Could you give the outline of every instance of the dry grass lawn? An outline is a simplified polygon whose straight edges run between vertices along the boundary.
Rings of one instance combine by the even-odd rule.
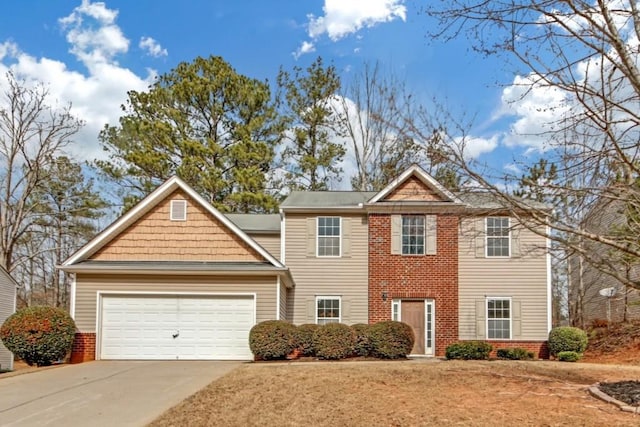
[[[587,386],[599,381],[640,379],[640,367],[562,363],[545,361],[527,362],[503,361],[480,362],[472,361],[399,361],[394,362],[261,363],[245,365],[203,389],[153,422],[151,426],[247,426],[251,425],[274,426],[415,426],[428,425],[497,426],[512,425],[525,426],[640,426],[640,416],[621,412],[618,408],[591,397],[587,391]]]

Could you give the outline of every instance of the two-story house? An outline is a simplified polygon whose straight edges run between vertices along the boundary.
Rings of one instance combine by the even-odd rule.
[[[408,323],[417,335],[413,355],[442,356],[447,345],[458,340],[487,340],[497,347],[525,347],[546,358],[546,338],[551,325],[549,257],[546,240],[535,226],[517,223],[495,199],[484,193],[457,195],[447,190],[419,167],[414,165],[379,192],[292,192],[281,205],[279,215],[222,214],[178,178],[171,178],[67,260],[60,268],[74,274],[72,314],[79,328],[71,360],[109,359],[251,359],[247,338],[250,328],[259,321],[285,319],[296,324],[339,322],[351,324],[393,319]]]

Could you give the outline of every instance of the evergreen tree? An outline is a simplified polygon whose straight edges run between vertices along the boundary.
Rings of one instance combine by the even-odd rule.
[[[331,183],[341,179],[342,169],[339,165],[345,153],[344,145],[336,141],[337,129],[337,121],[334,115],[335,96],[340,88],[340,80],[334,66],[324,67],[322,59],[319,57],[305,70],[299,67],[295,67],[292,74],[282,69],[277,77],[278,85],[283,94],[282,99],[287,122],[290,127],[288,143],[282,153],[286,185],[292,190],[327,190]]]
[[[98,161],[97,165],[105,175],[121,186],[120,193],[126,209],[164,180],[176,174],[222,211],[249,212],[273,211],[276,207],[276,199],[270,193],[268,187],[275,147],[280,140],[283,128],[271,100],[270,90],[267,83],[238,74],[223,58],[212,56],[208,58],[197,57],[192,63],[181,63],[172,71],[159,77],[148,92],[131,91],[118,126],[105,126],[99,138],[110,159],[106,161]]]

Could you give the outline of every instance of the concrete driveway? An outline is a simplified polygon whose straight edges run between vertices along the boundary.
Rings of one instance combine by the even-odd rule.
[[[37,372],[0,379],[0,425],[5,426],[144,426],[165,411],[221,376],[239,366],[242,362],[210,361],[97,361],[75,365],[69,365]]]

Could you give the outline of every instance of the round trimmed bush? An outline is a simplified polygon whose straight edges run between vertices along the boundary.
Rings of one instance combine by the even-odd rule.
[[[557,354],[557,356],[558,360],[564,362],[576,362],[581,358],[581,354],[574,351],[562,351]]]
[[[340,323],[329,323],[319,327],[313,334],[313,345],[315,349],[316,356],[325,359],[342,359],[353,355],[356,341],[356,337],[354,331],[347,325]]]
[[[320,326],[316,324],[305,324],[298,326],[298,332],[300,344],[301,355],[306,356],[315,356],[315,350],[313,342],[313,334]]]
[[[382,321],[369,326],[369,333],[370,341],[373,349],[372,353],[375,357],[387,359],[394,359],[406,357],[412,350],[415,340],[414,334],[412,329],[408,324],[395,321]]]
[[[574,327],[556,327],[550,331],[548,341],[549,351],[552,356],[558,356],[559,353],[565,351],[573,351],[577,353],[583,353],[587,347],[588,339],[586,332],[581,329]]]
[[[300,345],[297,327],[289,322],[278,320],[271,320],[256,324],[251,330],[249,336],[249,343],[252,353],[258,358],[264,360],[283,359],[297,348]]]
[[[366,324],[356,324],[351,326],[354,332],[356,337],[355,349],[355,355],[366,357],[371,355],[373,351],[373,347],[371,343],[370,336],[370,325]]]
[[[0,329],[0,338],[7,349],[31,366],[46,366],[65,358],[72,348],[76,329],[75,323],[66,311],[58,308],[43,306],[34,306],[19,310],[8,318],[6,320]]]

